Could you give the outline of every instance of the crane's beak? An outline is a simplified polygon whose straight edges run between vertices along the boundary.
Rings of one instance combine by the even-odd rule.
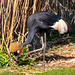
[[[19,58],[19,53],[16,57],[16,62]]]

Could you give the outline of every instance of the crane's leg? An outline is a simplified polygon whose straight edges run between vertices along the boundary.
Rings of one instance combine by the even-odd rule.
[[[44,33],[44,46],[43,57],[43,65],[45,69],[45,56],[46,44],[46,33]]]

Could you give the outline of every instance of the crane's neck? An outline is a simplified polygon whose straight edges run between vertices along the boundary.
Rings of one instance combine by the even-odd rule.
[[[24,48],[28,43],[26,40],[25,42],[21,44],[22,48]]]
[[[35,33],[35,31],[33,30],[29,32],[28,35],[27,40],[23,43],[20,45],[24,48],[28,43],[29,45],[32,41],[34,37]]]

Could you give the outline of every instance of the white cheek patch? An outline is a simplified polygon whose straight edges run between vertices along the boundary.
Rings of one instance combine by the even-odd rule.
[[[16,52],[19,53],[19,50]]]
[[[67,24],[66,24],[64,20],[61,19],[53,25],[52,26],[48,26],[53,28],[54,28],[54,29],[59,31],[59,34],[63,34],[67,32],[68,30]]]

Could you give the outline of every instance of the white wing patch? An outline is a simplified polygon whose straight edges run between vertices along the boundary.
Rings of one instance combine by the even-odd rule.
[[[52,26],[48,26],[53,28],[54,28],[54,29],[59,31],[59,34],[63,34],[67,32],[68,30],[67,24],[66,24],[64,20],[61,19],[53,25]]]

